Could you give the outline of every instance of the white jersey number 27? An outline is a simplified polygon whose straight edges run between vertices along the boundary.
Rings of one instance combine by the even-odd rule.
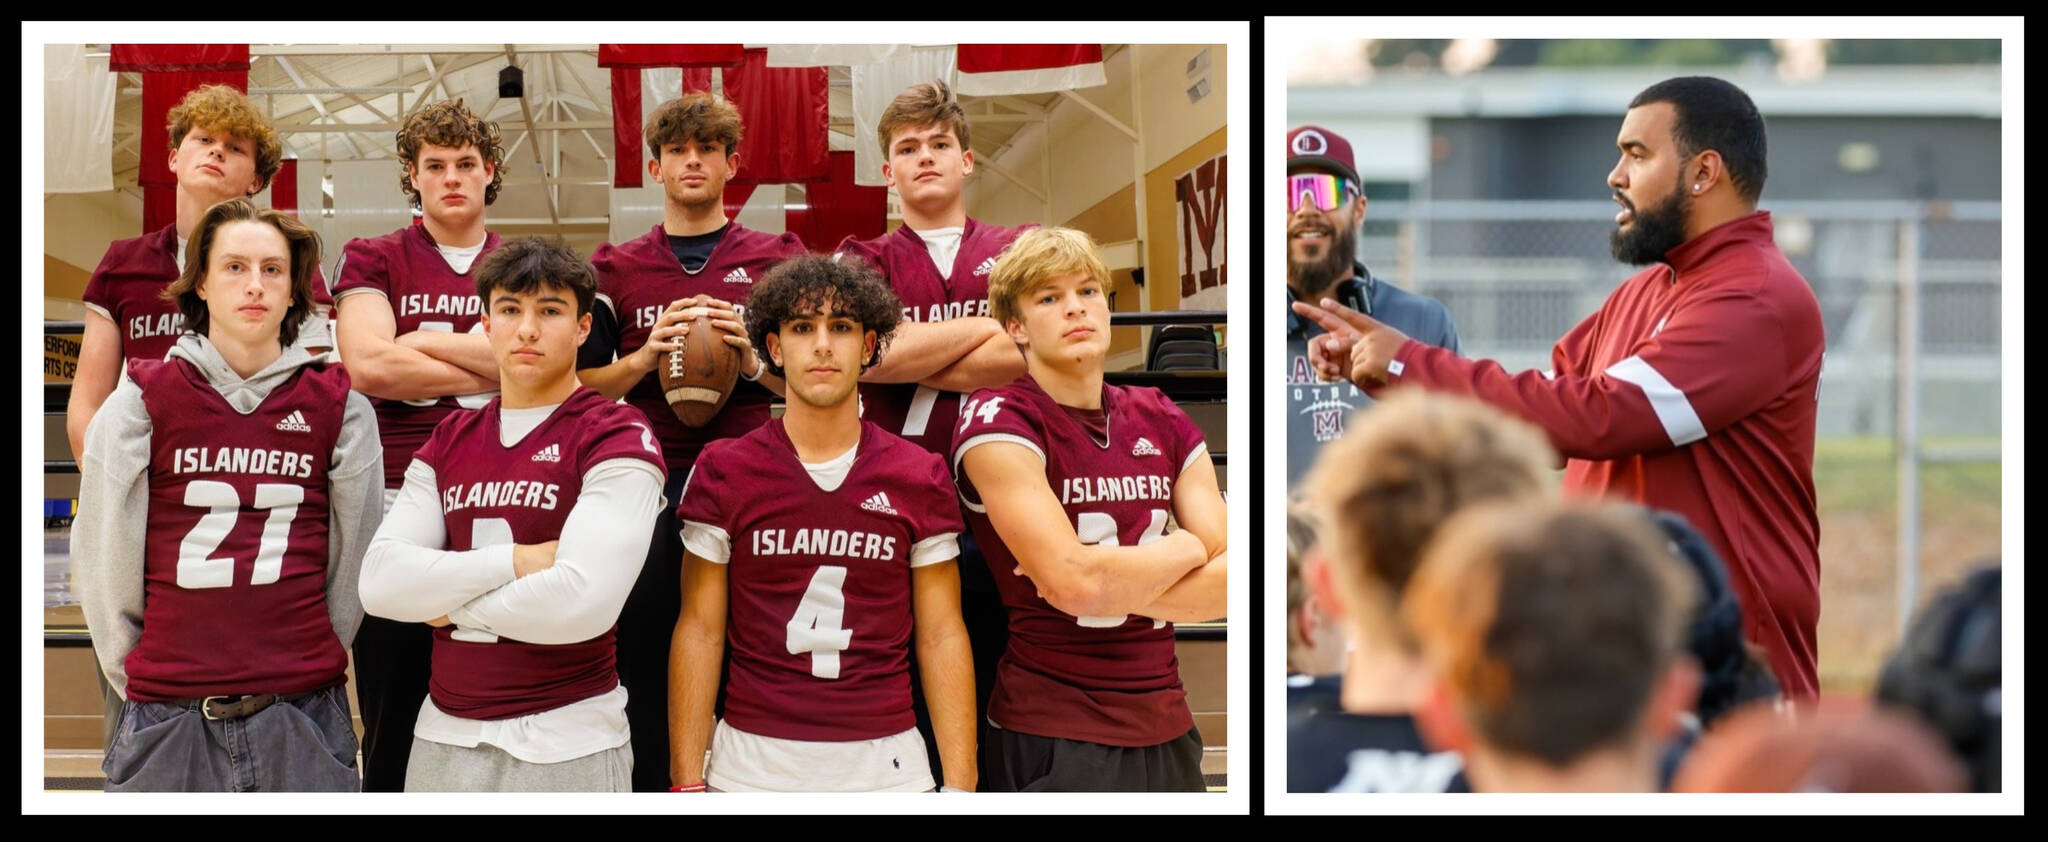
[[[852,630],[842,627],[845,602],[843,591],[847,568],[843,566],[823,565],[815,571],[793,617],[786,624],[786,649],[791,654],[811,653],[811,673],[817,678],[836,679],[840,677],[840,652],[850,648]]]
[[[233,582],[234,562],[232,557],[209,558],[235,526],[243,509],[238,490],[228,483],[211,480],[193,480],[186,485],[183,505],[207,510],[180,543],[175,579],[180,588],[193,589],[229,587]],[[251,586],[273,584],[280,579],[284,554],[288,544],[290,527],[304,499],[304,487],[295,484],[261,483],[254,486],[252,508],[267,510],[250,581]]]
[[[1118,525],[1111,515],[1101,512],[1079,512],[1076,517],[1076,531],[1078,540],[1085,545],[1120,546]],[[1151,509],[1149,523],[1137,541],[1137,545],[1144,545],[1162,538],[1167,524],[1167,512],[1163,509]],[[1094,628],[1113,628],[1121,626],[1129,620],[1129,615],[1077,616],[1077,625]],[[1166,625],[1164,620],[1153,619],[1153,628],[1160,628]]]

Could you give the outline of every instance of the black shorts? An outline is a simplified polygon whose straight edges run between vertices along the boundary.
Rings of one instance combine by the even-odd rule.
[[[981,749],[989,760],[983,764],[988,773],[980,788],[985,792],[1204,792],[1206,787],[1201,770],[1202,744],[1198,730],[1193,728],[1180,737],[1158,745],[1142,747],[1125,747],[1014,732],[990,725],[985,727]]]

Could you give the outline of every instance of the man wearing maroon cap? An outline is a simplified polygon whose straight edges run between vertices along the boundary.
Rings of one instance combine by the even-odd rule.
[[[1422,342],[1458,352],[1459,343],[1451,315],[1440,302],[1377,279],[1356,258],[1356,237],[1367,208],[1350,143],[1334,132],[1318,126],[1300,126],[1288,132],[1288,300],[1315,302],[1327,297],[1393,325]],[[1287,446],[1288,482],[1292,484],[1306,472],[1320,446],[1343,434],[1346,414],[1371,402],[1353,383],[1317,381],[1307,356],[1308,340],[1324,331],[1315,321],[1288,313],[1288,374],[1285,387],[1289,404]]]
[[[1723,556],[1743,610],[1745,638],[1763,649],[1787,697],[1814,697],[1817,686],[1818,529],[1813,472],[1817,390],[1826,337],[1814,292],[1774,243],[1770,214],[1755,209],[1767,175],[1765,122],[1746,93],[1719,78],[1681,76],[1651,86],[1632,100],[1616,141],[1621,157],[1606,179],[1619,206],[1610,243],[1617,261],[1648,267],[1622,283],[1596,311],[1560,338],[1551,355],[1552,370],[1509,374],[1497,362],[1466,359],[1410,341],[1403,330],[1329,297],[1293,303],[1294,311],[1331,331],[1310,344],[1310,361],[1320,377],[1347,380],[1369,391],[1406,384],[1476,396],[1542,426],[1567,462],[1563,488],[1567,495],[1615,496],[1684,515]]]

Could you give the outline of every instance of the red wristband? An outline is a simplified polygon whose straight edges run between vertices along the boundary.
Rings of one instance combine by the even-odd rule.
[[[672,786],[669,792],[676,793],[698,793],[706,791],[706,783],[700,782],[695,784],[684,786]]]

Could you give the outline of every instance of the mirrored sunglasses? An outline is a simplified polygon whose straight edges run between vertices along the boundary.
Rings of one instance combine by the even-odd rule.
[[[1337,175],[1324,173],[1302,173],[1288,176],[1288,213],[1295,213],[1304,203],[1311,203],[1318,209],[1324,211],[1334,210],[1344,201],[1347,191],[1355,191],[1355,187],[1349,180]]]

